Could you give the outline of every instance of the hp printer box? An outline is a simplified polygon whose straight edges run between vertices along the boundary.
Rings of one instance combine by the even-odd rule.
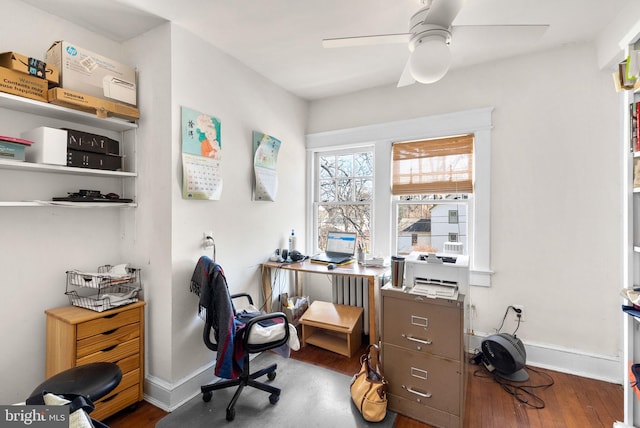
[[[118,101],[133,105],[137,105],[136,88],[136,70],[133,68],[105,57],[66,41],[56,41],[48,50],[46,54],[46,62],[59,68],[61,87],[105,99]]]

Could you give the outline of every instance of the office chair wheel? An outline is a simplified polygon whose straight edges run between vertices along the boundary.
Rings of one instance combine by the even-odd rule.
[[[272,405],[275,405],[279,400],[280,396],[276,394],[272,394],[269,396],[269,400]]]
[[[227,409],[226,414],[226,420],[229,421],[233,421],[235,417],[235,409],[233,408],[231,409]]]
[[[273,372],[269,372],[267,375],[267,378],[271,381],[273,381],[276,377],[276,373],[274,370]]]
[[[212,396],[212,392],[210,391],[203,393],[203,394],[202,398],[204,402],[209,402],[211,400]]]

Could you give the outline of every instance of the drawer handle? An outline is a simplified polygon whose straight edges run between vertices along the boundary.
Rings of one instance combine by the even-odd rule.
[[[106,331],[101,334],[105,335],[109,335],[112,334],[118,330],[116,327],[115,329],[114,329],[107,331]]]
[[[104,316],[103,318],[109,319],[117,316],[119,314],[117,313],[113,314],[112,314]]]
[[[429,325],[428,318],[416,316],[417,315],[412,315],[411,318],[411,324],[420,327],[428,328]]]
[[[119,345],[115,344],[117,345],[113,345],[109,347],[102,349],[101,352],[108,352],[116,348]]]
[[[415,342],[426,345],[431,345],[432,343],[431,341],[425,340],[417,339],[411,336],[404,334],[402,334],[402,337],[410,341]]]
[[[411,388],[404,385],[401,387],[411,393],[423,398],[431,398],[433,394],[429,393],[425,393],[419,392]]]
[[[119,395],[117,394],[115,394],[111,396],[106,398],[105,399],[100,401],[100,403],[105,403],[110,401],[114,399]]]

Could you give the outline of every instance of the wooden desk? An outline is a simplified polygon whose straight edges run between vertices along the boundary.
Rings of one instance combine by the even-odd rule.
[[[308,259],[302,262],[292,263],[266,262],[262,264],[262,281],[264,296],[270,296],[266,299],[265,306],[265,310],[271,313],[272,291],[272,271],[275,269],[281,269],[295,272],[296,286],[299,282],[298,273],[313,273],[329,275],[349,275],[367,279],[368,286],[369,316],[369,336],[370,344],[375,344],[379,343],[378,327],[376,327],[379,310],[380,294],[380,287],[375,286],[378,279],[389,272],[389,267],[380,267],[362,266],[356,263],[346,265],[337,267],[330,271],[325,264],[311,263]]]

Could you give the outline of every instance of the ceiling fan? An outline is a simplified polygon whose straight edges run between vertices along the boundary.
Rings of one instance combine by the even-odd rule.
[[[546,25],[495,25],[451,26],[466,0],[417,0],[422,6],[410,19],[408,33],[403,33],[363,36],[323,39],[323,47],[329,48],[398,43],[408,43],[408,47],[411,54],[405,66],[397,86],[402,87],[418,82],[426,84],[433,83],[441,79],[447,72],[451,64],[452,58],[449,46],[461,28],[484,28],[485,30],[510,28],[515,29],[540,29],[540,35],[550,26]]]

